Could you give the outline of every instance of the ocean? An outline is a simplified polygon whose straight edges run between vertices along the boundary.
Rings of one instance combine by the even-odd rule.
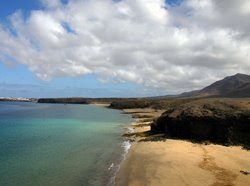
[[[101,107],[90,105],[54,104],[46,104],[15,102],[0,102],[0,185],[9,186],[30,185],[34,186],[45,185],[76,186],[81,185],[85,186],[114,185],[114,177],[125,154],[129,145],[121,136],[132,121],[131,115],[122,114],[119,110],[108,109]]]

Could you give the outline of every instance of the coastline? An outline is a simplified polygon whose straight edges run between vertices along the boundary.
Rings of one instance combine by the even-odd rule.
[[[189,185],[196,186],[205,185],[210,186],[243,185],[250,185],[250,176],[243,173],[248,171],[250,163],[249,157],[250,151],[242,150],[241,147],[227,147],[219,145],[209,145],[195,144],[190,142],[179,140],[165,140],[167,141],[147,142],[138,142],[132,146],[126,160],[122,164],[121,168],[116,179],[116,185],[121,186],[129,185],[133,186],[142,185],[167,185],[176,186]]]
[[[156,118],[160,116],[162,112],[163,111],[154,111],[154,109],[144,108],[145,109],[141,109],[135,108],[137,109],[121,109],[121,114],[130,114],[133,120],[125,127],[125,131],[123,134],[124,140],[122,144],[123,152],[120,163],[117,165],[110,165],[112,166],[116,166],[116,171],[115,169],[114,174],[110,179],[110,181],[108,185],[117,185],[116,182],[117,177],[119,173],[122,168],[124,162],[126,162],[126,161],[129,156],[131,147],[133,147],[140,138],[138,134],[148,131],[150,129],[149,124],[151,122]],[[109,108],[110,104],[94,103],[89,104],[91,105]]]
[[[226,146],[211,144],[193,143],[189,141],[168,139],[160,135],[152,135],[149,131],[151,122],[162,114],[165,110],[147,108],[135,109],[126,109],[120,110],[122,114],[129,114],[134,118],[132,123],[128,124],[128,127],[124,126],[128,132],[124,133],[124,139],[121,147],[123,150],[118,163],[112,164],[106,169],[112,172],[112,177],[108,176],[106,178],[111,180],[108,185],[128,186],[129,185],[134,186],[143,185],[169,185],[173,186],[192,185],[196,186],[200,185],[215,186],[219,186],[250,185],[250,151],[245,150],[240,146]],[[105,103],[92,103],[91,105],[109,108],[109,104]],[[250,102],[242,102],[240,104],[249,106]]]
[[[91,105],[103,107],[107,107],[111,104],[105,103],[92,103],[88,104]]]
[[[138,141],[147,136],[148,136],[148,132],[150,129],[150,124],[161,115],[164,111],[164,110],[148,108],[137,108],[133,109],[123,109],[123,113],[132,115],[132,118],[134,118],[134,120],[128,128],[129,128],[130,132],[124,134],[124,137],[128,138],[131,141]]]
[[[121,146],[123,150],[123,153],[121,154],[121,158],[119,163],[117,164],[112,163],[107,169],[108,171],[112,171],[113,172],[111,177],[110,177],[107,185],[111,186],[116,185],[116,180],[118,175],[123,168],[122,168],[124,163],[127,160],[130,153],[130,149],[136,144],[135,141],[140,139],[140,137],[136,135],[138,134],[148,130],[149,128],[148,123],[149,125],[149,120],[152,121],[156,118],[159,117],[162,112],[163,111],[159,110],[154,111],[154,109],[122,109],[120,114],[127,114],[132,115],[133,121],[127,126],[129,127],[125,127],[126,131],[124,134],[124,140]],[[92,105],[100,107],[104,107],[108,108],[109,104],[106,104],[92,103],[88,105]],[[129,137],[125,135],[129,133]]]
[[[115,181],[118,173],[122,164],[125,160],[130,148],[132,145],[129,139],[124,139],[121,145],[122,151],[118,160],[116,163],[114,162],[113,161],[107,169],[110,175],[106,178],[107,180],[106,182],[107,186],[112,186],[116,185]],[[98,107],[103,107],[108,109],[112,109],[108,107],[111,105],[109,103],[105,103],[93,102],[87,105],[90,105]],[[131,126],[131,124],[135,122],[135,120],[131,121],[133,122],[128,123],[129,126]],[[124,114],[125,112],[122,110],[120,110],[120,114]],[[129,127],[125,127],[124,125],[124,132],[126,128],[127,129],[129,130]],[[125,133],[121,133],[121,135],[123,134]]]
[[[131,147],[126,155],[126,158],[122,161],[115,179],[115,185],[119,186],[158,185],[169,185],[173,186],[192,185],[196,186],[203,185],[211,186],[242,185],[250,185],[250,151],[245,150],[238,146],[233,146],[227,147],[222,145],[193,143],[185,140],[175,140],[163,138],[159,135],[155,136],[151,136],[147,133],[150,129],[149,123],[153,121],[153,119],[158,117],[164,110],[142,109],[123,109],[124,113],[131,114],[136,121],[130,125],[132,130],[124,135],[127,139],[131,141]]]
[[[147,133],[150,129],[150,123],[155,119],[159,117],[164,111],[165,110],[157,110],[149,108],[145,108],[139,109],[141,108],[137,108],[133,109],[121,109],[124,114],[131,114],[133,119],[134,117],[134,121],[130,123],[130,124],[127,128],[127,132],[122,135],[126,138],[124,142],[128,142],[129,144],[127,148],[125,150],[123,157],[123,159],[120,164],[115,176],[115,182],[114,180],[115,185],[124,185],[125,185],[123,180],[121,184],[121,177],[122,179],[126,176],[123,174],[128,175],[123,171],[128,169],[124,167],[131,158],[131,150],[135,148],[137,144],[137,142],[141,140],[146,136],[147,136]]]

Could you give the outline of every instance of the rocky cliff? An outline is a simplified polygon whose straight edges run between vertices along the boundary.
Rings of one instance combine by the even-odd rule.
[[[247,108],[242,106],[235,101],[234,102],[225,100],[221,101],[217,100],[200,100],[197,101],[169,108],[168,110],[151,125],[151,131],[154,133],[165,133],[169,137],[173,138],[188,139],[200,141],[210,141],[215,143],[233,145],[239,145],[250,146],[250,112]]]

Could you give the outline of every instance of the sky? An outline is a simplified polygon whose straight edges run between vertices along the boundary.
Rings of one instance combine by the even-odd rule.
[[[88,97],[138,97],[176,94],[187,91],[200,89],[223,77],[240,73],[250,74],[250,0],[244,0],[117,0],[14,0],[8,1],[0,0],[0,97],[73,97],[77,96]]]

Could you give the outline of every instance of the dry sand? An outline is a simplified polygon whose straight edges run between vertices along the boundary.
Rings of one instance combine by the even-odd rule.
[[[160,185],[181,186],[187,185],[194,186],[231,186],[235,185],[250,186],[250,175],[244,175],[239,171],[245,171],[250,172],[250,151],[243,150],[239,147],[226,147],[218,145],[210,145],[192,144],[194,143],[178,140],[165,140],[167,141],[153,142],[139,142],[133,145],[126,159],[123,163],[116,180],[116,185],[121,186],[125,185],[136,186],[162,186]]]
[[[90,105],[99,106],[103,107],[107,107],[111,104],[105,103],[90,103]]]
[[[162,110],[138,109],[130,109],[124,111],[127,113],[133,114],[138,122],[132,126],[136,130],[132,140],[136,141],[132,146],[127,156],[126,160],[122,163],[121,168],[116,177],[116,185],[121,186],[201,186],[250,186],[250,151],[244,150],[240,147],[227,147],[219,145],[209,145],[197,144],[186,141],[161,138],[144,137],[143,135],[137,135],[150,129],[149,126],[142,124],[148,124],[143,120],[151,118],[151,120],[157,117],[163,112]]]

